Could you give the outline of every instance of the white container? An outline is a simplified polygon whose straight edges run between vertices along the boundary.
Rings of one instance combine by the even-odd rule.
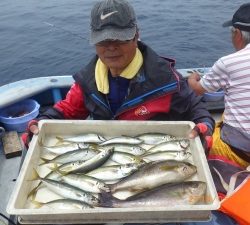
[[[39,159],[42,148],[39,146],[39,142],[51,143],[55,141],[55,136],[71,136],[84,133],[97,133],[106,136],[110,136],[114,137],[124,135],[132,136],[148,132],[163,132],[181,137],[186,137],[195,124],[191,122],[174,122],[136,121],[118,121],[68,120],[44,120],[39,122],[40,132],[38,136],[34,136],[22,167],[13,192],[8,204],[7,209],[8,214],[13,215],[18,215],[20,223],[27,224],[75,224],[80,223],[84,224],[97,223],[130,223],[134,222],[143,223],[160,223],[190,221],[205,221],[210,219],[211,210],[216,210],[219,206],[219,202],[215,188],[203,149],[199,138],[190,141],[190,145],[192,153],[192,161],[197,167],[197,174],[191,179],[194,180],[206,181],[207,185],[207,191],[206,196],[209,202],[203,205],[186,205],[178,206],[172,205],[150,208],[98,208],[83,210],[36,209],[30,208],[29,200],[27,200],[27,196],[34,186],[34,182],[30,182],[33,168],[37,168],[40,159]]]

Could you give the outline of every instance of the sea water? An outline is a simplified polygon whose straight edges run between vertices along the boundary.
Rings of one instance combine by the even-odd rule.
[[[0,0],[0,86],[10,82],[33,77],[59,75],[74,74],[86,65],[95,52],[94,47],[89,44],[89,20],[91,8],[95,1],[90,0]],[[220,57],[234,51],[231,41],[230,30],[221,26],[224,21],[231,19],[234,12],[245,1],[241,0],[178,0],[173,1],[169,0],[154,0],[150,1],[142,0],[129,0],[134,7],[137,15],[140,32],[140,39],[149,45],[161,55],[176,59],[176,67],[180,68],[199,67],[210,66]]]

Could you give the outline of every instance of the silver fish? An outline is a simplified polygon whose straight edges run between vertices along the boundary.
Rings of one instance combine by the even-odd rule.
[[[164,142],[149,149],[148,148],[148,152],[153,152],[166,151],[181,151],[185,150],[189,147],[190,143],[191,142],[187,139],[183,139],[181,140],[175,140],[167,142]]]
[[[81,150],[76,150],[68,152],[65,153],[57,156],[52,159],[48,159],[41,157],[41,159],[45,162],[41,164],[39,165],[42,165],[48,163],[58,163],[62,164],[67,163],[74,161],[81,160],[87,160],[91,158],[99,153],[99,151],[91,149],[79,149]]]
[[[66,163],[62,165],[57,168],[53,168],[52,170],[57,170],[61,173],[64,174],[73,173],[71,172],[80,173],[86,173],[99,167],[107,161],[113,153],[113,149],[109,149],[102,151],[90,159],[86,161],[82,160],[68,163]]]
[[[164,184],[174,182],[179,182],[183,181],[197,172],[197,167],[189,163],[171,160],[167,160],[165,161],[157,161],[148,163],[144,165],[138,170],[131,175],[114,184],[110,185],[111,192],[114,193],[120,190],[125,190],[129,191],[134,194],[142,192],[146,190],[149,190]]]
[[[101,146],[102,146],[110,144],[139,144],[143,142],[143,141],[137,138],[126,136],[119,136],[121,137],[116,137],[108,140],[98,145]]]
[[[96,178],[81,174],[68,174],[66,175],[61,177],[61,181],[65,182],[66,183],[79,188],[82,190],[89,192],[96,193],[100,193],[103,191],[109,191],[109,187],[102,181]]]
[[[116,144],[108,144],[104,146],[102,146],[103,149],[112,148],[114,148],[114,151],[124,152],[139,156],[140,155],[144,154],[146,151],[145,149],[140,146],[131,144],[124,144],[126,143],[122,144],[118,143]]]
[[[152,190],[141,193],[131,197],[125,200],[120,200],[111,196],[109,193],[103,193],[100,198],[101,198],[101,202],[99,206],[104,207],[130,208],[145,207],[166,207],[180,205],[186,205],[203,204],[205,203],[206,183],[199,181],[188,181],[184,182],[175,184],[166,184]]]
[[[182,151],[165,151],[161,152],[149,153],[142,156],[141,157],[145,162],[156,161],[168,160],[172,160],[183,161],[188,159],[191,155],[191,153],[190,152]]]
[[[50,152],[58,155],[60,154],[64,154],[64,153],[72,151],[81,149],[85,149],[89,147],[89,144],[85,144],[81,143],[77,144],[78,143],[69,143],[65,144],[52,146],[43,146],[44,149]]]
[[[136,136],[136,138],[142,139],[144,144],[154,145],[159,144],[163,142],[171,141],[176,139],[176,137],[172,135],[161,133],[146,133]]]
[[[144,161],[138,156],[133,155],[129,153],[123,152],[115,151],[110,158],[111,160],[120,164],[137,163],[143,163]]]
[[[98,168],[88,173],[87,175],[105,181],[115,181],[123,178],[131,174],[140,168],[141,165],[139,164],[130,163],[130,164],[119,165],[107,166]]]
[[[34,176],[32,180],[39,180],[46,185],[47,188],[65,198],[80,200],[85,202],[93,206],[97,205],[99,203],[99,199],[97,198],[93,195],[88,192],[82,190],[78,188],[68,184],[58,181],[53,180],[51,179],[41,178],[38,173],[34,170]],[[35,191],[38,189],[36,188],[31,191]],[[28,196],[32,195],[31,194],[30,192]]]
[[[32,202],[36,207],[37,208],[42,208],[47,207],[55,209],[71,210],[74,209],[87,209],[92,208],[94,207],[90,205],[85,202],[77,200],[71,199],[57,199],[59,200],[55,200],[43,203],[44,202],[32,201]]]
[[[106,139],[102,136],[98,134],[92,133],[88,133],[90,134],[84,134],[71,137],[61,137],[57,136],[56,138],[60,141],[58,142],[65,142],[82,143],[100,143],[106,141]]]

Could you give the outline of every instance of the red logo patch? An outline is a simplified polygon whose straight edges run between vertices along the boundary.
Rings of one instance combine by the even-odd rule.
[[[150,113],[145,106],[140,106],[139,108],[135,109],[135,115],[137,116],[141,116],[145,115],[150,114]]]

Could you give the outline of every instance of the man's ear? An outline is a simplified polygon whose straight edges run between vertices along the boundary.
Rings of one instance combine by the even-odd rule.
[[[245,47],[245,42],[243,38],[242,32],[238,29],[236,29],[234,33],[235,37],[234,35],[235,41],[236,43],[238,48],[241,49]]]

